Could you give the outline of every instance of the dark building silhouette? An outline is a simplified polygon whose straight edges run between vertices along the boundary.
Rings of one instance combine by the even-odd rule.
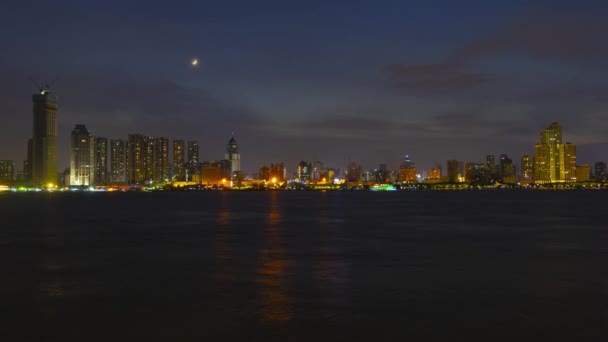
[[[108,181],[108,142],[106,138],[100,137],[95,138],[95,185],[105,185]]]
[[[42,89],[39,94],[33,94],[33,127],[32,146],[31,173],[32,181],[36,186],[51,187],[56,185],[57,181],[57,111],[58,107],[57,98],[45,89]]]
[[[594,165],[594,179],[597,181],[602,181],[606,180],[607,176],[606,169],[606,163],[604,162],[596,162]]]
[[[125,140],[119,139],[112,139],[110,142],[110,178],[112,182],[119,183],[126,183],[126,144]]]

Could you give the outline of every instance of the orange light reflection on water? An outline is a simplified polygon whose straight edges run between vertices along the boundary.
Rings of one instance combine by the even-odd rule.
[[[282,239],[281,214],[279,210],[279,192],[270,192],[270,209],[267,216],[267,224],[264,228],[263,235],[263,246],[258,252],[259,257],[256,282],[259,286],[260,306],[261,304],[260,313],[261,319],[265,321],[287,321],[292,319],[293,315],[292,302],[289,292],[286,276],[289,266]]]

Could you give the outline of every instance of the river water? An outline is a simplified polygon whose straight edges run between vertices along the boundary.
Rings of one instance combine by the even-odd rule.
[[[491,341],[537,340],[599,341],[608,338],[608,230],[605,192],[511,191],[478,192],[250,192],[66,193],[9,194],[0,195],[0,301],[0,341],[445,341],[450,340]]]

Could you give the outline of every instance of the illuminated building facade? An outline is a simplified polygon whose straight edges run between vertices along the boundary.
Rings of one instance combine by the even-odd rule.
[[[14,162],[11,160],[0,160],[0,184],[5,185],[7,185],[11,183],[15,180],[15,169]]]
[[[536,144],[535,147],[534,170],[534,176],[535,182],[541,183],[550,182],[551,180],[550,157],[550,150],[548,145],[544,144]]]
[[[589,164],[581,164],[576,166],[576,171],[575,169],[576,175],[576,181],[581,182],[589,181],[591,178],[591,169]]]
[[[399,181],[409,183],[417,182],[417,171],[414,162],[411,160],[410,156],[406,154],[403,162],[399,169],[399,173],[398,177]]]
[[[185,144],[184,140],[173,140],[173,169],[174,177],[173,177],[175,181],[185,181]]]
[[[121,139],[112,139],[110,142],[110,178],[112,182],[119,183],[126,183],[126,142]]]
[[[153,182],[164,182],[169,180],[169,141],[167,137],[154,138],[154,145]]]
[[[441,179],[441,168],[431,168],[428,174],[428,179],[438,180]]]
[[[241,172],[240,157],[239,151],[239,147],[233,135],[228,143],[226,150],[225,159],[230,161],[231,169],[230,168],[231,179],[233,179],[235,175],[235,172]]]
[[[285,169],[284,164],[285,163],[282,162],[278,163],[272,163],[270,166],[270,176],[269,174],[270,179],[276,179],[277,182],[283,182],[285,179]]]
[[[44,88],[40,93],[33,95],[33,126],[32,147],[31,170],[32,181],[36,185],[45,187],[56,184],[57,180],[57,102],[57,98]]]
[[[562,128],[560,124],[555,121],[540,133],[540,141],[535,147],[535,182],[544,183],[564,181],[563,174],[564,176],[562,161],[564,158],[560,156],[563,151],[562,146]]]
[[[576,146],[568,142],[567,143],[560,145],[560,180],[567,182],[572,182],[576,181]]]
[[[107,139],[102,137],[95,138],[95,185],[105,185],[108,181],[108,143]]]
[[[76,125],[71,134],[70,167],[70,186],[86,186],[86,187],[95,185],[95,156],[96,152],[95,145],[95,139],[88,130],[85,125]]]

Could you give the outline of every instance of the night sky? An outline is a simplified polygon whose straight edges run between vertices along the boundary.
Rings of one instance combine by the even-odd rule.
[[[482,161],[486,154],[508,153],[518,165],[521,154],[532,152],[540,130],[555,120],[564,125],[564,139],[579,145],[579,163],[608,159],[608,99],[608,4],[604,1],[379,1],[199,1],[193,2],[57,1],[3,1],[0,7],[0,100],[2,120],[0,139],[0,159],[15,159],[20,170],[32,124],[31,94],[36,90],[29,78],[49,81],[58,78],[51,90],[59,97],[59,167],[68,167],[68,136],[75,124],[85,124],[97,136],[125,138],[130,133],[199,140],[202,160],[223,158],[226,143],[234,131],[240,145],[244,171],[255,172],[262,164],[284,160],[291,172],[299,160],[322,160],[329,167],[343,167],[352,159],[371,169],[381,162],[395,168],[407,152],[420,168],[429,168],[448,159]],[[195,69],[189,63],[196,56],[201,64]]]

